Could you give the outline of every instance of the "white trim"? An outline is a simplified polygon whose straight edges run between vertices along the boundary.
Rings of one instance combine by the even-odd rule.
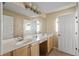
[[[2,49],[3,51],[3,45],[2,47],[3,39],[3,3],[1,3],[1,56],[3,54]]]
[[[78,29],[78,25],[79,27],[78,23],[76,23],[77,20],[78,22],[78,10],[79,10],[78,7],[78,3],[76,3],[76,7],[75,14],[74,20],[75,19],[75,32],[77,32],[78,33],[76,36],[75,34],[76,42],[75,44],[77,49],[75,53],[77,54],[75,55],[79,55],[78,50],[79,49],[78,46],[78,38],[79,33],[78,32],[79,30]],[[76,17],[77,17],[77,19],[75,18]]]

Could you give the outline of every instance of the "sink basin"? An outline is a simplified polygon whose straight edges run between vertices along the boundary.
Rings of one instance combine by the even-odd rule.
[[[23,44],[25,42],[23,41],[18,41],[16,44],[16,45]]]
[[[32,42],[32,40],[21,40],[23,41],[19,41],[15,44],[17,45],[24,44]]]

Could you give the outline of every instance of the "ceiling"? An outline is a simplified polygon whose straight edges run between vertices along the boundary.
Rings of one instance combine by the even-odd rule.
[[[63,9],[68,8],[77,4],[74,2],[35,2],[36,5],[42,10],[46,13],[49,13],[57,11]]]
[[[71,7],[77,4],[74,2],[31,2],[34,4],[39,8],[41,8],[39,9],[45,13],[49,13],[58,11],[64,9]],[[6,2],[6,3],[3,8],[6,9],[8,9],[15,12],[22,14],[26,16],[37,16],[39,14],[36,14],[32,11],[29,9],[25,9],[23,5],[22,6],[20,5],[21,3],[18,4],[18,5],[11,2]],[[20,6],[18,6],[19,4]]]

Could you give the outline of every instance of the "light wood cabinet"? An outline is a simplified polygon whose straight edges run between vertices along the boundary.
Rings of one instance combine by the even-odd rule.
[[[56,48],[58,48],[58,36],[57,35],[53,35],[52,39],[53,37],[53,44],[54,42],[53,46]]]
[[[58,39],[56,35],[54,35],[49,37],[48,38],[47,43],[48,49],[48,53],[54,48],[58,48]]]
[[[27,46],[23,47],[22,47],[13,51],[13,56],[39,56],[39,44],[38,43],[34,43]]]
[[[35,42],[26,46],[19,48],[11,52],[4,54],[4,56],[44,56],[52,50],[52,48],[54,48],[57,44],[56,45],[56,40],[54,39],[57,39],[53,36],[51,36],[47,38],[47,40],[39,44],[38,42]]]
[[[20,48],[13,51],[13,56],[30,56],[31,55],[30,46],[27,47],[27,46]]]
[[[14,54],[12,52],[8,52],[8,53],[2,55],[5,56],[12,56]]]
[[[54,41],[53,37],[49,37],[47,43],[48,48],[48,52],[50,52],[54,46]]]
[[[48,44],[48,52],[50,52],[51,48],[51,39],[49,37],[47,42]]]
[[[39,44],[35,42],[36,43],[31,44],[31,56],[39,56]]]
[[[35,43],[30,44],[30,45],[19,48],[11,52],[5,54],[2,56],[39,56],[39,44],[35,42]]]

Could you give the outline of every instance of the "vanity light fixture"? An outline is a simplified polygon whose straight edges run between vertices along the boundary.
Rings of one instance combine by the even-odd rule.
[[[23,3],[25,8],[28,9],[29,9],[35,13],[38,14],[42,14],[42,12],[39,7],[31,2],[21,2]],[[5,3],[7,2],[3,2],[3,6]]]
[[[28,3],[24,2],[25,8],[29,8],[31,10],[35,13],[37,14],[41,14],[41,12],[39,8],[32,3],[30,2],[26,2]]]

